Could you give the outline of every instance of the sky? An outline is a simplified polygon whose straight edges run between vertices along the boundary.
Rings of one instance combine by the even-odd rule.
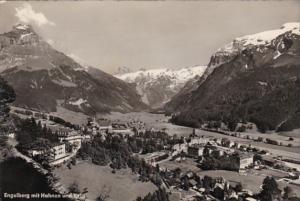
[[[176,69],[198,65],[207,65],[211,55],[219,48],[230,42],[237,37],[272,29],[279,29],[283,23],[300,21],[300,1],[173,1],[65,1],[61,2],[55,1],[40,1],[12,2],[0,0],[0,33],[8,31],[17,23],[31,24],[42,37],[55,48],[75,58],[80,61],[103,70],[109,73],[114,73],[119,67],[126,66],[133,70],[141,69],[164,68]]]

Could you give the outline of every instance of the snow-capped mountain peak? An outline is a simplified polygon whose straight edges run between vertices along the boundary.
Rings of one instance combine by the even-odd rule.
[[[283,54],[280,52],[284,49],[289,49],[285,47],[289,44],[286,44],[287,40],[292,40],[295,38],[300,36],[300,22],[291,22],[283,24],[279,29],[265,31],[236,38],[231,42],[220,48],[212,55],[210,62],[207,69],[203,76],[203,80],[217,68],[223,64],[228,62],[247,49],[253,53],[256,52],[256,54],[263,54],[272,46],[275,51],[273,58],[276,59]],[[249,65],[245,65],[248,69]]]
[[[188,80],[196,76],[197,75],[201,76],[205,70],[206,66],[193,66],[195,67],[191,67],[183,68],[178,70],[174,70],[167,68],[156,69],[144,70],[140,70],[135,72],[120,74],[114,75],[117,77],[127,82],[132,83],[136,82],[137,79],[140,79],[145,77],[149,77],[153,81],[158,79],[161,77],[168,77],[173,80],[180,83],[184,83]]]
[[[135,72],[114,75],[118,78],[125,81],[125,82],[132,83],[136,84],[136,88],[138,92],[142,97],[142,100],[147,104],[153,107],[158,107],[170,100],[171,97],[178,93],[181,88],[190,80],[196,76],[201,76],[204,72],[207,66],[196,66],[192,67],[183,68],[178,70],[174,70],[167,68],[143,70],[139,70]]]
[[[270,30],[262,32],[249,35],[247,35],[234,39],[231,43],[227,44],[223,47],[218,49],[217,52],[221,51],[234,52],[238,50],[243,49],[250,45],[254,46],[263,45],[270,45],[272,41],[281,35],[288,32],[292,34],[300,35],[300,22],[289,22],[291,23],[286,23],[282,25],[280,29]]]

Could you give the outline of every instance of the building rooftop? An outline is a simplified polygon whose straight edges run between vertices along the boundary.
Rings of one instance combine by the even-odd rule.
[[[254,157],[253,156],[253,154],[246,152],[239,152],[239,155],[240,159],[245,159]]]

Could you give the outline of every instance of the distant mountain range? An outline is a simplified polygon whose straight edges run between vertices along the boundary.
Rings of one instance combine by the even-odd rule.
[[[188,125],[197,127],[204,122],[215,120],[219,120],[228,123],[234,121],[250,121],[255,123],[261,131],[272,130],[291,130],[295,128],[300,128],[300,23],[286,23],[280,29],[267,31],[255,34],[237,38],[224,47],[217,50],[211,57],[210,62],[202,77],[193,83],[188,83],[165,107],[166,112],[173,115],[173,121],[178,124],[184,125]]]
[[[140,70],[135,72],[131,72],[129,68],[123,67],[117,72],[120,72],[114,76],[126,82],[134,84],[138,93],[142,96],[142,101],[153,108],[160,108],[182,89],[182,88],[188,81],[191,82],[200,78],[204,72],[207,66],[195,66],[193,67],[184,68],[177,70],[172,70],[166,68],[162,69]]]
[[[55,111],[58,106],[66,108],[70,110],[81,112],[88,114],[94,114],[97,112],[103,112],[116,111],[125,112],[145,110],[149,107],[142,102],[139,94],[137,94],[134,87],[98,69],[85,66],[83,67],[71,58],[53,48],[47,43],[33,30],[31,26],[19,24],[21,25],[14,26],[12,30],[6,33],[0,34],[0,75],[14,88],[17,97],[14,105],[50,112]]]

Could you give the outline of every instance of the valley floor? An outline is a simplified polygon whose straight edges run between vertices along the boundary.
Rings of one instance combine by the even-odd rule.
[[[197,128],[197,135],[202,136],[217,138],[226,138],[246,145],[250,144],[255,147],[267,150],[275,156],[282,156],[286,158],[295,159],[300,160],[300,133],[297,135],[294,134],[294,141],[288,141],[289,137],[287,137],[288,133],[274,133],[266,134],[260,133],[256,131],[248,131],[240,135],[245,137],[248,135],[255,138],[259,137],[268,138],[275,140],[284,144],[292,143],[292,147],[273,145],[260,142],[256,142],[252,140],[241,137],[237,137],[225,135],[219,133],[201,130]],[[99,117],[103,117],[114,120],[122,121],[126,122],[134,120],[138,120],[146,123],[147,127],[152,127],[156,129],[166,129],[166,131],[169,135],[188,136],[194,132],[192,128],[181,126],[175,125],[168,122],[169,117],[167,117],[163,114],[157,114],[142,112],[138,112],[128,113],[124,114],[115,112],[104,116],[100,115]]]

